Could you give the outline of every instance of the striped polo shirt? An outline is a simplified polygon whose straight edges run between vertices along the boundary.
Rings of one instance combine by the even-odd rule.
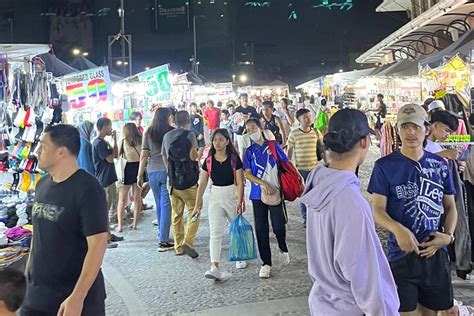
[[[317,164],[317,146],[318,136],[316,132],[312,129],[308,132],[304,132],[299,128],[292,130],[289,135],[288,140],[288,144],[293,147],[293,158],[297,169],[301,170],[308,171],[312,170]]]

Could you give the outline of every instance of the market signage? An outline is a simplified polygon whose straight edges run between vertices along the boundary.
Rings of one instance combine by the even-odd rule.
[[[94,106],[101,102],[112,102],[111,82],[108,67],[98,67],[58,78],[67,96],[70,105],[72,109],[81,109],[87,106]]]
[[[166,33],[170,33],[183,32],[189,28],[189,0],[155,0],[155,27],[156,31]]]
[[[146,85],[146,95],[153,101],[158,102],[169,101],[171,98],[171,84],[169,80],[169,63],[149,70],[138,74],[138,78],[140,82],[144,82]]]

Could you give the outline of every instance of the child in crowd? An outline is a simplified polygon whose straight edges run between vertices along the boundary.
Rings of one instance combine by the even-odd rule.
[[[6,268],[8,269],[0,270],[0,315],[5,316],[15,316],[17,310],[19,310],[24,298],[26,290],[26,281],[24,275],[20,272],[10,268]]]

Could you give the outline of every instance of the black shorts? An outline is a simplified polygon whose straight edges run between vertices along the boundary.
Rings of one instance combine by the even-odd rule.
[[[136,183],[139,169],[139,162],[127,162],[125,167],[124,170],[124,185],[131,185]]]
[[[435,311],[441,311],[449,309],[453,306],[453,290],[451,282],[450,265],[449,257],[446,251],[440,249],[432,258],[423,258],[414,253],[412,253],[396,261],[390,262],[390,266],[395,280],[400,301],[400,307],[399,312],[410,312],[416,310],[418,304]]]

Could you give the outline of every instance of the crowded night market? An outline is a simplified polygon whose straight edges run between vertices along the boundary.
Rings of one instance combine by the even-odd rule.
[[[474,15],[474,1],[455,0],[1,0],[0,13],[0,315],[42,316],[169,315],[474,316]]]

